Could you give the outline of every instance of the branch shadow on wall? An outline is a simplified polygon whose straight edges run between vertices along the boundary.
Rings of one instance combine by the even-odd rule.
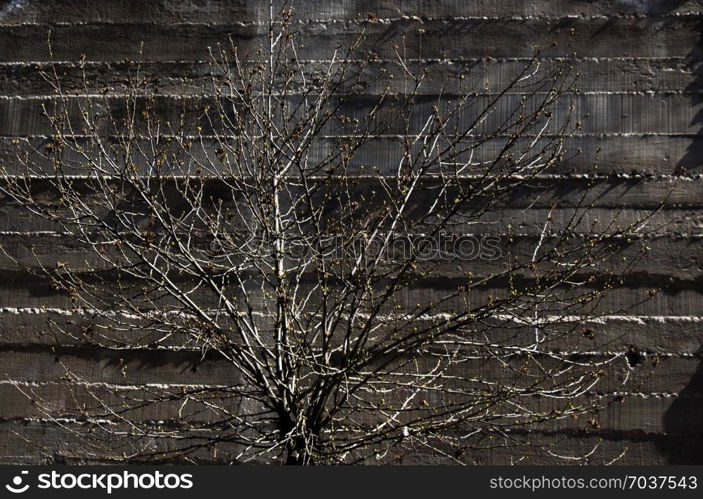
[[[678,158],[672,171],[659,171],[663,174],[686,175],[703,173],[703,19],[699,16],[673,16],[674,11],[691,3],[690,0],[613,0],[619,4],[625,14],[645,14],[648,29],[655,30],[670,23],[684,24],[685,29],[692,29],[698,33],[698,40],[687,55],[683,70],[693,77],[685,89],[691,106],[698,109],[689,126],[697,132],[677,138],[670,137],[671,144],[680,139],[689,141],[684,152]],[[670,464],[703,464],[703,346],[696,354],[698,364],[695,372],[680,393],[673,394],[672,402],[662,415],[663,433],[656,436],[654,441],[663,458]],[[703,324],[697,323],[691,324],[689,334],[703,336]],[[654,376],[663,375],[655,370]],[[668,334],[665,328],[660,334]]]
[[[659,449],[670,464],[703,464],[703,347],[697,352],[698,364],[697,370],[663,415],[663,426],[665,434],[658,444]],[[699,108],[690,125],[698,128],[696,134],[690,137],[690,141],[685,153],[677,163],[676,174],[703,173],[703,20],[695,19],[690,21],[696,23],[696,28],[700,38],[687,56],[687,66],[693,76],[692,81],[686,88],[692,106]],[[688,1],[653,1],[656,6],[649,13],[655,16],[666,14]],[[703,328],[696,323],[693,332],[700,334]]]
[[[690,142],[685,153],[678,163],[677,173],[687,173],[698,174],[703,173],[703,20],[699,20],[695,23],[699,34],[699,38],[696,44],[688,55],[687,60],[687,68],[693,76],[692,82],[686,87],[686,91],[690,99],[691,106],[698,109],[691,122],[691,127],[698,127],[697,132],[690,137]]]

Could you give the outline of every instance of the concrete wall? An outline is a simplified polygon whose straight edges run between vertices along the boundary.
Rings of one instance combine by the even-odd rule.
[[[533,43],[549,40],[573,44],[581,74],[577,112],[584,121],[571,146],[584,152],[561,167],[553,181],[561,187],[575,183],[598,162],[600,173],[613,174],[595,186],[602,194],[594,217],[605,219],[623,204],[634,214],[656,205],[670,189],[674,175],[682,177],[675,192],[674,205],[658,216],[669,223],[651,241],[652,250],[638,271],[610,294],[607,305],[615,309],[646,288],[666,283],[666,291],[628,313],[593,326],[615,339],[613,348],[646,353],[637,369],[648,370],[656,360],[656,374],[631,387],[617,403],[600,416],[598,429],[580,420],[534,432],[533,442],[553,442],[564,455],[602,443],[593,460],[607,460],[627,449],[621,463],[703,463],[703,299],[703,142],[701,117],[703,0],[463,0],[412,1],[354,0],[296,0],[299,10],[309,10],[306,57],[327,58],[331,44],[343,40],[358,17],[372,13],[379,19],[372,29],[377,36],[391,38],[421,25],[426,29],[423,56],[429,59],[448,58],[462,64],[481,64],[496,83],[522,58],[531,56]],[[46,41],[50,29],[55,59],[68,80],[77,77],[77,60],[85,54],[88,77],[118,87],[123,84],[124,59],[135,57],[143,40],[145,71],[159,78],[166,100],[187,92],[178,79],[184,74],[197,79],[205,73],[206,47],[232,36],[243,46],[255,46],[266,13],[265,2],[233,0],[0,0],[0,163],[13,164],[13,136],[32,136],[40,142],[48,130],[38,113],[51,92],[34,69],[49,60]],[[118,385],[146,383],[219,383],[228,375],[215,360],[208,361],[195,373],[188,369],[193,356],[144,352],[99,352],[66,345],[66,339],[51,333],[50,321],[81,322],[67,310],[67,301],[0,255],[0,462],[101,461],[101,457],[74,445],[64,428],[44,421],[12,383],[16,381],[40,391],[61,407],[67,394],[59,387],[63,363],[96,381]],[[63,259],[71,257],[72,242],[37,232],[49,230],[0,198],[0,242],[23,259],[31,248]],[[505,449],[468,456],[469,462],[505,464],[524,456],[529,463],[554,462],[550,455]],[[547,208],[536,206],[521,215],[526,233],[538,229]],[[381,158],[385,151],[381,142],[369,154]],[[131,365],[129,379],[122,375],[122,365]],[[387,47],[379,45],[381,56],[387,55]]]

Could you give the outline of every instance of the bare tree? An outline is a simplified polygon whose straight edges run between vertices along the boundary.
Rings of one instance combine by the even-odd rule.
[[[4,166],[2,191],[76,245],[76,256],[65,261],[37,253],[35,265],[88,321],[81,328],[55,322],[66,338],[109,350],[201,351],[203,362],[227,362],[231,376],[227,384],[135,386],[119,390],[81,377],[67,366],[65,381],[76,407],[59,409],[30,386],[20,387],[50,419],[115,459],[252,461],[298,463],[353,463],[419,452],[443,461],[462,461],[472,448],[520,444],[520,431],[598,410],[608,400],[592,396],[599,381],[626,361],[624,352],[583,357],[584,322],[607,312],[600,302],[620,273],[636,263],[645,220],[591,222],[587,214],[597,192],[586,188],[562,201],[550,190],[550,176],[565,158],[567,137],[579,124],[572,119],[575,72],[568,57],[544,59],[538,51],[495,92],[479,69],[466,64],[448,74],[444,61],[427,62],[421,59],[421,33],[397,39],[390,58],[377,55],[364,28],[323,62],[299,58],[304,36],[290,9],[273,9],[263,43],[245,50],[233,42],[211,49],[208,85],[185,85],[178,109],[134,63],[126,88],[97,92],[87,77],[82,88],[66,88],[53,66],[43,73],[56,93],[44,110],[53,132],[48,145],[24,142],[16,165]],[[524,207],[541,206],[546,214],[537,233],[522,235],[507,216]],[[386,154],[378,164],[366,163],[376,149]]]

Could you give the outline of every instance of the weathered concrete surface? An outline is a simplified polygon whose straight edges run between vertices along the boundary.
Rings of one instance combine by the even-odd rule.
[[[391,41],[404,34],[411,58],[420,35],[424,51],[416,64],[432,70],[418,107],[418,123],[439,91],[457,92],[460,74],[470,71],[469,80],[494,93],[520,69],[537,44],[559,43],[557,49],[545,55],[542,69],[562,50],[574,51],[579,78],[576,111],[584,125],[567,144],[568,156],[543,183],[540,193],[517,197],[477,223],[457,228],[459,232],[504,235],[509,222],[516,237],[505,248],[524,258],[531,254],[554,199],[563,206],[552,215],[555,231],[569,219],[569,203],[576,203],[585,184],[593,183],[593,209],[579,230],[601,227],[617,213],[625,221],[636,220],[669,196],[669,206],[652,219],[653,232],[645,242],[651,249],[598,306],[605,317],[582,324],[585,334],[560,348],[599,354],[638,351],[644,360],[635,367],[614,369],[591,397],[623,397],[599,415],[597,423],[570,418],[514,435],[530,444],[529,448],[495,440],[461,460],[478,464],[548,464],[598,447],[590,462],[608,462],[627,450],[620,462],[636,464],[700,463],[703,455],[703,371],[700,354],[703,343],[703,147],[701,115],[701,75],[703,4],[700,0],[442,0],[437,2],[374,0],[294,0],[303,38],[302,59],[327,60],[334,46],[350,38],[352,30],[366,22],[382,59],[365,71],[370,80],[382,69],[397,70],[388,61],[394,57]],[[206,87],[210,72],[207,49],[232,37],[242,51],[251,50],[265,37],[266,3],[241,0],[95,0],[87,3],[64,0],[19,0],[0,2],[0,164],[16,168],[14,139],[28,137],[42,149],[50,132],[40,114],[42,103],[52,101],[52,90],[36,71],[50,67],[47,38],[51,29],[53,59],[69,90],[83,85],[79,59],[84,54],[88,90],[97,92],[108,86],[118,93],[125,90],[125,59],[141,58],[145,77],[157,80],[163,96],[158,107],[164,117]],[[237,376],[222,359],[202,358],[196,348],[171,355],[156,350],[91,350],[56,331],[55,326],[78,330],[92,321],[39,278],[21,271],[4,253],[0,256],[0,462],[106,462],[110,459],[88,423],[74,419],[67,398],[78,389],[78,401],[89,401],[86,385],[139,394],[150,383],[163,393],[180,385],[233,384]],[[37,220],[5,199],[0,199],[0,246],[24,265],[34,266],[33,252],[50,263],[61,261],[80,267],[88,255],[54,225]],[[403,293],[402,301],[409,306],[447,292],[469,271],[478,276],[501,270],[500,260],[458,265],[427,263],[436,277]],[[391,128],[388,135],[363,148],[351,168],[372,164],[384,173],[392,172],[399,155]],[[63,426],[45,419],[18,387],[30,387],[54,409],[66,411]],[[177,416],[179,408],[168,402],[133,410],[133,416],[149,421]],[[221,462],[239,451],[235,444],[223,444],[217,459],[207,450],[197,456],[205,462]],[[339,128],[312,147],[321,156],[337,147]],[[499,137],[475,151],[477,160],[488,160],[504,143]],[[388,457],[391,462],[432,463],[434,458],[420,454]],[[497,282],[494,289],[476,290],[476,301],[507,290]],[[356,103],[348,112],[364,115],[376,89],[372,87],[369,101]],[[85,385],[69,386],[65,366],[82,377]],[[641,297],[654,287],[663,291],[642,304]],[[491,367],[473,366],[487,375],[500,376]],[[501,119],[498,114],[484,124],[489,130]],[[204,140],[205,150],[214,150],[216,142]],[[620,389],[624,375],[635,381]],[[83,441],[68,430],[90,436]],[[168,439],[155,444],[169,449]],[[195,418],[207,422],[207,411]],[[393,92],[402,91],[399,77]]]

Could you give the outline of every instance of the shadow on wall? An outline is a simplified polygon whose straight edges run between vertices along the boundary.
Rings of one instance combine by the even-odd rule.
[[[686,89],[690,96],[692,106],[699,106],[699,110],[694,117],[691,125],[699,127],[697,134],[693,137],[685,155],[684,155],[679,163],[678,172],[683,173],[687,172],[694,173],[703,173],[703,105],[703,63],[703,19],[699,19],[697,23],[699,38],[695,46],[688,55],[687,62],[689,68],[694,78]]]
[[[703,464],[703,347],[696,353],[699,360],[698,368],[686,386],[677,396],[663,415],[663,426],[665,434],[657,441],[657,446],[670,464]],[[703,105],[703,40],[703,20],[697,20],[697,29],[700,36],[698,41],[688,54],[687,67],[694,77],[692,82],[686,89],[690,96],[692,106],[701,106],[690,125],[699,127],[697,134],[692,137],[686,151],[677,164],[676,173],[703,173]],[[689,0],[615,0],[626,8],[646,14],[653,23],[668,22],[663,17],[689,2]]]
[[[685,388],[680,392],[663,417],[664,428],[666,433],[665,437],[659,442],[660,451],[667,457],[669,464],[703,464],[703,362],[700,362],[697,370]],[[698,353],[699,358],[703,353],[703,347]]]
[[[697,29],[700,36],[699,40],[689,53],[686,62],[686,66],[694,76],[694,80],[685,88],[690,96],[692,106],[702,106],[694,117],[691,126],[700,126],[697,134],[692,137],[684,155],[680,159],[677,164],[676,171],[670,173],[703,173],[703,105],[703,55],[703,20],[694,21],[697,25]],[[612,0],[624,6],[628,11],[646,14],[652,23],[661,22],[666,22],[663,17],[680,7],[692,1],[690,0]]]
[[[688,383],[663,415],[663,424],[665,435],[658,443],[659,448],[670,464],[703,464],[703,347],[696,353],[699,360],[698,368]],[[692,83],[685,88],[690,96],[692,106],[700,106],[703,102],[703,28],[703,20],[697,20],[697,25],[700,38],[688,55],[687,65],[694,76]],[[685,154],[677,164],[677,173],[700,173],[703,168],[703,107],[696,114],[691,125],[699,127],[697,134],[692,139]],[[632,3],[647,3],[648,14],[652,16],[663,15],[688,2],[679,0],[675,1],[655,0],[626,0]]]

